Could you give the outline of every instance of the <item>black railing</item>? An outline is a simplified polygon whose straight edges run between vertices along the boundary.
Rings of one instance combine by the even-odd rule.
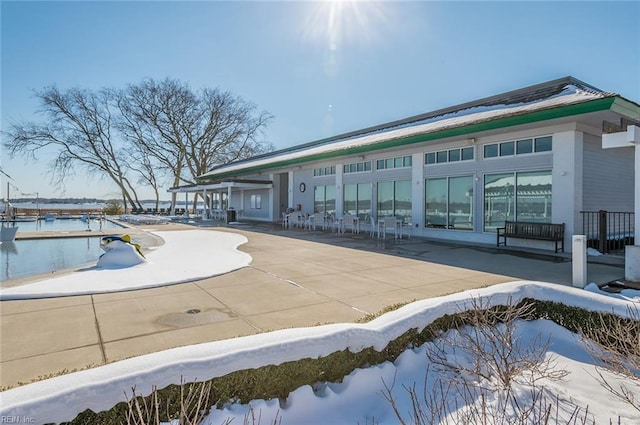
[[[625,245],[634,245],[634,212],[610,212],[601,210],[599,211],[581,211],[583,226],[583,233],[587,239],[587,247],[596,249],[602,253],[612,253],[619,254],[624,253]]]

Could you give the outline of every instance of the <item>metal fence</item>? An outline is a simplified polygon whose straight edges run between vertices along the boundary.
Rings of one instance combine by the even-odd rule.
[[[583,227],[583,233],[587,239],[587,247],[596,249],[602,253],[608,253],[619,254],[624,253],[625,245],[634,245],[634,212],[610,212],[601,210],[599,211],[581,211]]]

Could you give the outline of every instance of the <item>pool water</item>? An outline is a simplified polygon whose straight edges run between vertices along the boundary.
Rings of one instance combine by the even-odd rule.
[[[83,265],[94,266],[103,251],[100,247],[100,237],[82,237],[80,238],[55,238],[20,240],[0,243],[0,287],[2,282],[12,279],[25,277],[45,273],[54,273],[61,270],[78,267]]]
[[[38,220],[10,223],[10,227],[14,225],[19,228],[18,232],[63,231],[78,231],[107,229],[120,229],[124,227],[114,222],[107,220],[98,220],[92,219],[85,221],[78,219],[57,219],[50,221],[45,221],[43,218]]]

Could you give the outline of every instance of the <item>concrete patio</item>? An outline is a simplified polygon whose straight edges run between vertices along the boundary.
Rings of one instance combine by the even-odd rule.
[[[254,258],[250,266],[224,275],[189,283],[144,290],[50,299],[4,301],[0,303],[1,358],[0,385],[6,387],[47,375],[103,364],[174,347],[230,338],[284,328],[353,321],[392,305],[515,280],[539,280],[569,285],[571,281],[571,263],[565,256],[533,251],[527,252],[438,242],[422,239],[380,240],[364,234],[339,236],[328,232],[285,229],[269,224],[247,224],[232,226],[191,220],[189,224],[162,225],[160,230],[183,229],[198,226],[244,234],[249,242],[239,248]],[[624,271],[620,264],[589,263],[588,269],[589,282],[604,283],[623,277]]]

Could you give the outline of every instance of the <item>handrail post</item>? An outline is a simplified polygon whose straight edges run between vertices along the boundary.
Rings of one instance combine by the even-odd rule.
[[[607,211],[603,210],[599,210],[599,221],[598,219],[599,227],[599,251],[604,254],[608,252],[607,245]]]

